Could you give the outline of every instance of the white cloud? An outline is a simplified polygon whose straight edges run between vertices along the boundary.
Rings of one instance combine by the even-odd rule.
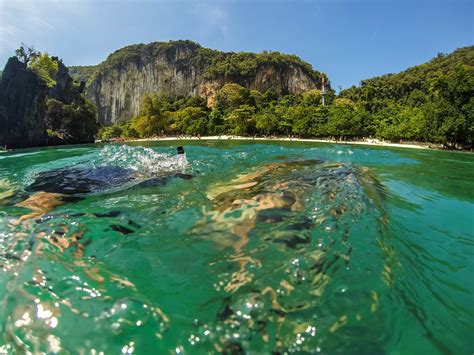
[[[226,36],[228,32],[228,13],[223,6],[223,2],[218,3],[204,0],[195,2],[194,9],[195,15],[201,18],[203,23],[205,24],[206,30],[210,32],[214,31],[218,31],[221,35]]]
[[[28,33],[30,30],[34,29],[38,31],[49,31],[53,29],[53,27],[44,17],[38,2],[26,1],[14,1],[0,0],[0,43],[1,47],[11,45],[17,38],[17,37]]]
[[[0,54],[11,53],[22,42],[41,42],[41,38],[49,37],[54,31],[60,31],[62,23],[70,23],[70,15],[79,15],[87,2],[82,2],[73,0],[0,0]]]

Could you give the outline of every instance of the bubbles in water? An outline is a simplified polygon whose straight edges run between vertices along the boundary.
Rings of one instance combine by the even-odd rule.
[[[29,192],[42,192],[72,195],[83,195],[91,193],[112,192],[128,188],[145,180],[150,180],[150,184],[165,184],[176,175],[182,174],[188,166],[185,154],[181,154],[174,156],[158,153],[150,149],[142,147],[123,146],[108,146],[103,148],[93,157],[86,161],[75,162],[55,169],[34,170],[29,173],[25,179],[25,190]],[[0,185],[0,199],[2,196],[2,189]],[[153,177],[161,180],[153,181]],[[28,202],[28,208],[32,204]]]
[[[131,169],[146,177],[152,177],[164,173],[181,171],[185,169],[188,165],[185,155],[171,155],[163,153],[158,153],[149,148],[143,147],[135,147],[124,145],[116,146],[110,145],[101,149],[98,158],[92,161],[93,166],[117,166],[128,169]]]
[[[118,335],[124,332],[128,332],[135,328],[144,327],[153,318],[154,327],[159,326],[154,330],[158,333],[161,333],[166,330],[168,320],[164,314],[144,303],[136,299],[127,297],[116,301],[110,309],[105,312],[100,318],[105,319],[109,322],[113,334]]]

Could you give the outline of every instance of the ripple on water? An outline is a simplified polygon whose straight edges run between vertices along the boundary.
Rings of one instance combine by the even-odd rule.
[[[187,148],[189,167],[174,159],[174,143],[148,147],[117,145],[79,150],[44,150],[35,155],[18,155],[17,177],[9,172],[16,163],[13,159],[0,160],[0,171],[9,173],[0,177],[0,297],[1,352],[76,352],[168,353],[249,352],[314,353],[461,352],[468,348],[461,338],[468,338],[473,322],[471,277],[473,236],[467,219],[473,208],[472,201],[446,198],[446,193],[458,193],[452,189],[430,189],[437,172],[430,170],[429,184],[417,186],[429,154],[346,146],[324,145],[221,143],[195,142]],[[43,204],[35,217],[24,217],[32,211],[15,205],[33,194],[28,188],[42,172],[60,169],[93,169],[116,166],[136,172],[134,183],[128,185],[119,179],[118,188],[108,187],[80,195],[80,199],[63,201],[45,212]],[[171,179],[162,184],[134,184],[161,174],[183,170],[196,176],[192,179]],[[473,186],[461,179],[465,190]],[[453,225],[454,213],[462,218]],[[461,164],[456,160],[439,164]]]

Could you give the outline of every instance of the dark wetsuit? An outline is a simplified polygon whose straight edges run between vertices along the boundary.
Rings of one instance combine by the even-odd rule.
[[[42,172],[37,175],[34,182],[26,188],[28,192],[38,192],[40,191],[70,195],[84,194],[109,190],[125,185],[134,181],[139,182],[133,186],[162,186],[167,184],[175,178],[187,179],[191,179],[193,175],[178,173],[168,173],[155,177],[140,181],[135,170],[114,166],[103,166],[105,167],[89,168],[82,167],[64,168]]]

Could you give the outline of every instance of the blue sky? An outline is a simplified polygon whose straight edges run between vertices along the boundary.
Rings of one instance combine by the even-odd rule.
[[[425,62],[440,52],[450,52],[457,48],[474,44],[474,0],[273,0],[194,0],[134,0],[0,0],[0,67],[22,42],[34,45],[36,49],[61,57],[67,65],[81,65],[96,64],[105,59],[109,53],[128,44],[177,39],[190,39],[210,48],[228,51],[251,51],[274,50],[295,54],[312,64],[314,68],[328,74],[334,88],[356,85],[363,79],[382,74],[397,72],[411,66]]]

